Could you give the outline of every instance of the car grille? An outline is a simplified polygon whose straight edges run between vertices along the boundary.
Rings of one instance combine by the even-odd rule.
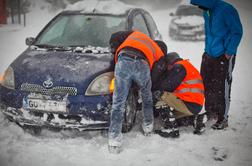
[[[196,27],[190,26],[179,26],[179,29],[184,30],[192,30]]]
[[[67,87],[57,86],[50,89],[47,89],[40,85],[24,83],[24,84],[21,85],[21,90],[24,91],[38,93],[50,95],[55,94],[68,94],[74,96],[78,95],[77,94],[77,88],[73,87]]]

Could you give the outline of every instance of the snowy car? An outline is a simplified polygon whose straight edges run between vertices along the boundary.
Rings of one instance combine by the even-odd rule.
[[[200,41],[205,39],[204,26],[204,21],[202,13],[202,10],[195,6],[182,4],[184,5],[179,5],[175,12],[176,13],[171,13],[172,19],[169,26],[169,35],[172,39],[177,40],[185,40]]]
[[[107,3],[104,0],[93,8],[80,2],[71,6],[66,10],[60,13],[49,22],[35,38],[30,37],[26,39],[26,43],[29,47],[19,56],[11,64],[4,73],[0,86],[0,100],[4,115],[9,119],[24,128],[32,128],[41,130],[41,128],[58,129],[77,129],[81,131],[85,130],[108,129],[112,99],[113,85],[114,65],[113,56],[110,51],[109,46],[109,41],[111,34],[120,30],[139,30],[154,39],[160,40],[161,36],[154,21],[149,13],[143,9],[126,6],[119,2]],[[123,127],[124,131],[130,130],[134,124],[137,107],[136,90],[133,89],[128,96]]]

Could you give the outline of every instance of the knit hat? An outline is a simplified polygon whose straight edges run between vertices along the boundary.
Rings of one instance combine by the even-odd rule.
[[[176,62],[180,60],[182,60],[182,58],[178,55],[179,54],[175,52],[172,52],[168,53],[165,57],[166,62],[168,65],[172,65]]]
[[[133,31],[120,31],[116,32],[112,34],[110,39],[109,42],[112,53],[114,53],[117,49],[125,40]]]
[[[163,41],[159,40],[155,40],[156,43],[160,48],[164,54],[165,56],[167,53],[167,46]]]

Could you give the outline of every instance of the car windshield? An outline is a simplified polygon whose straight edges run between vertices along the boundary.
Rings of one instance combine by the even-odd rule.
[[[193,6],[179,6],[176,12],[176,15],[181,16],[195,15],[202,16],[202,12],[203,14],[202,10],[197,7]]]
[[[125,30],[126,25],[126,20],[125,16],[98,15],[64,15],[59,17],[48,26],[38,37],[35,45],[41,45],[54,46],[61,47],[59,46],[65,47],[69,46],[73,47],[78,46],[85,47],[83,46],[105,47],[109,47],[109,41],[111,34],[117,31],[121,30]]]

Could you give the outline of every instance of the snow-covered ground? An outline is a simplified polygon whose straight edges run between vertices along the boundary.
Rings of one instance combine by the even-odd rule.
[[[0,112],[0,166],[52,166],[56,165],[67,166],[99,165],[106,166],[113,166],[124,165],[128,166],[143,165],[168,166],[166,165],[179,166],[189,165],[192,166],[212,166],[216,165],[241,166],[252,166],[252,160],[251,156],[252,150],[252,90],[250,87],[252,80],[251,66],[252,58],[251,56],[252,50],[251,44],[252,40],[252,11],[245,5],[239,5],[238,8],[244,28],[244,35],[238,53],[235,69],[233,75],[233,79],[232,99],[230,113],[230,127],[224,131],[215,131],[210,129],[211,123],[208,123],[206,134],[200,136],[192,134],[192,128],[182,128],[180,139],[165,139],[155,135],[148,137],[144,137],[139,130],[139,126],[137,126],[130,132],[124,135],[124,148],[123,152],[117,155],[109,154],[107,148],[107,138],[106,133],[94,132],[79,133],[65,132],[56,133],[48,131],[42,131],[41,136],[34,136],[25,132],[18,126],[5,120]],[[48,13],[46,9],[42,10],[38,7],[34,6],[32,13],[28,14],[28,20],[26,29],[20,26],[9,25],[0,27],[0,73],[3,73],[9,64],[26,48],[25,43],[25,38],[29,36],[35,36],[42,28],[56,13]],[[169,10],[151,12],[168,46],[169,51],[177,51],[183,58],[187,58],[199,68],[204,46],[204,42],[180,42],[172,41],[168,36],[168,27],[170,19],[169,14]]]

